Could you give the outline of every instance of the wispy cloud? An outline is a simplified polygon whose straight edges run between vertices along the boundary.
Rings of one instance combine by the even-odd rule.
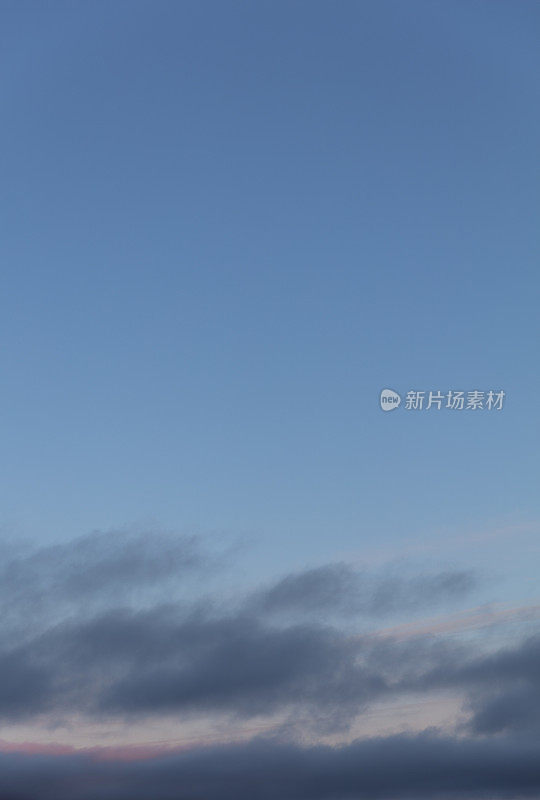
[[[261,612],[276,613],[297,613],[321,615],[326,612],[342,615],[380,617],[400,611],[407,611],[434,607],[456,600],[470,593],[476,584],[476,577],[471,571],[457,570],[407,577],[383,572],[373,573],[356,569],[345,563],[336,563],[288,575],[272,585],[255,593],[251,600],[254,606]]]
[[[374,635],[395,638],[400,640],[424,636],[467,632],[479,630],[496,626],[503,626],[510,623],[514,625],[518,623],[533,623],[540,619],[540,603],[513,607],[506,607],[499,604],[492,604],[470,608],[457,614],[447,614],[433,618],[404,623],[378,629]]]

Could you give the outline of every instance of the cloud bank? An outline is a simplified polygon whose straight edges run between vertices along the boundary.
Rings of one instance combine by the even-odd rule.
[[[52,726],[71,714],[90,721],[125,720],[129,724],[225,715],[232,721],[280,715],[273,738],[202,747],[129,762],[113,757],[104,762],[90,753],[57,755],[0,753],[0,798],[74,800],[198,799],[327,800],[370,797],[525,797],[540,792],[540,635],[502,646],[427,634],[405,640],[360,629],[362,620],[380,619],[399,608],[418,609],[460,601],[475,590],[475,576],[462,570],[407,576],[389,572],[368,573],[345,564],[330,564],[285,575],[259,589],[246,589],[233,599],[197,593],[196,580],[216,569],[219,561],[199,538],[127,533],[114,535],[95,534],[74,542],[5,559],[0,600],[0,719],[4,725],[45,719]],[[352,741],[345,735],[356,719],[377,702],[450,691],[462,700],[462,723],[453,730]],[[331,730],[342,736],[342,745],[331,747],[312,744]],[[360,628],[351,633],[351,621]]]
[[[537,742],[506,738],[494,740],[456,739],[425,733],[419,736],[398,736],[359,741],[340,747],[307,747],[268,740],[256,740],[246,744],[197,749],[139,761],[100,761],[87,755],[42,756],[0,755],[0,796],[5,800],[157,800],[312,800],[350,800],[374,798],[401,799],[409,798],[536,797],[540,791],[540,764]]]

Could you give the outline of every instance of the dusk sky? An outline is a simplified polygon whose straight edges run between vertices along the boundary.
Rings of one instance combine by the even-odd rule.
[[[0,0],[0,64],[2,112],[0,352],[3,472],[0,491],[0,800],[324,800],[540,797],[540,476],[539,279],[540,5],[536,0],[92,0]],[[379,400],[383,388],[400,394],[400,406],[384,414]]]

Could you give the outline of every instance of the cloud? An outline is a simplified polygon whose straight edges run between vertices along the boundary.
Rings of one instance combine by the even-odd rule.
[[[110,531],[105,533],[96,532],[65,543],[18,552],[5,549],[0,566],[0,630],[12,638],[17,637],[28,629],[35,630],[40,626],[49,626],[72,614],[87,615],[119,603],[123,604],[136,602],[139,606],[156,601],[174,581],[175,597],[190,578],[206,574],[219,563],[220,557],[205,550],[203,537],[182,536],[159,532]]]
[[[520,606],[506,607],[496,603],[469,608],[456,614],[447,614],[429,619],[416,620],[412,622],[404,622],[378,630],[377,634],[381,636],[394,637],[399,639],[416,638],[424,636],[477,631],[495,626],[500,627],[538,621],[540,617],[540,605],[536,603]]]
[[[227,619],[190,621],[177,627],[174,635],[175,649],[166,660],[153,664],[113,686],[103,699],[103,707],[126,711],[170,709],[228,710],[236,715],[249,717],[288,708],[309,707],[319,712],[331,709],[347,720],[364,704],[386,690],[385,679],[357,662],[359,646],[335,629],[320,626],[298,625],[282,628],[268,626],[253,618],[239,617]]]
[[[358,660],[362,645],[333,627],[317,625],[272,626],[254,617],[244,616],[216,617],[201,611],[188,614],[179,607],[163,606],[147,611],[115,610],[91,619],[64,623],[13,649],[0,654],[0,686],[10,687],[4,692],[0,689],[0,717],[15,718],[46,711],[61,713],[71,709],[82,709],[89,714],[165,714],[180,711],[191,712],[226,711],[237,716],[250,717],[292,707],[331,709],[347,720],[365,703],[387,690],[385,678]]]
[[[4,548],[0,562],[0,632],[9,628],[12,635],[16,635],[21,627],[51,624],[74,613],[89,615],[115,606],[150,607],[165,598],[192,602],[197,599],[193,579],[210,576],[225,565],[225,554],[210,551],[203,536],[184,536],[160,532],[109,531],[92,533],[69,542],[19,552]],[[450,603],[467,595],[475,588],[476,578],[470,571],[458,570],[405,577],[385,570],[376,574],[356,570],[344,563],[334,563],[290,574],[237,600],[247,614],[298,615],[319,618],[329,615],[340,617],[360,616],[375,617]]]
[[[524,798],[537,796],[540,791],[540,762],[537,742],[508,738],[481,740],[447,738],[429,731],[417,736],[397,736],[357,741],[340,747],[305,746],[259,738],[248,743],[193,749],[138,761],[98,760],[90,754],[29,756],[10,753],[0,755],[0,796],[5,800],[176,800],[254,800],[354,800],[426,798]]]
[[[540,636],[534,636],[514,648],[506,648],[484,659],[478,659],[457,671],[456,680],[465,682],[469,681],[475,685],[475,691],[469,705],[473,715],[469,725],[472,732],[480,734],[491,734],[505,732],[540,733]]]
[[[426,654],[425,644],[430,638],[420,638],[410,642],[410,646],[400,652],[399,689],[420,692],[449,688],[457,689],[467,697],[464,707],[471,715],[464,727],[470,732],[478,735],[508,733],[540,733],[540,636],[536,635],[510,646],[504,646],[493,652],[479,654],[469,646],[458,646],[443,639]],[[392,639],[383,639],[379,649],[387,660],[396,649],[397,642]],[[373,669],[378,668],[372,655],[371,662]]]
[[[25,719],[42,712],[57,716],[74,711],[95,718],[157,717],[181,713],[185,715],[227,714],[244,719],[279,713],[315,722],[324,717],[326,727],[346,728],[359,713],[377,700],[412,692],[422,694],[450,689],[474,698],[471,730],[481,734],[481,716],[498,697],[524,688],[538,692],[538,645],[530,642],[509,650],[479,656],[472,645],[428,636],[410,640],[349,635],[336,626],[308,623],[278,625],[246,613],[221,615],[213,607],[192,610],[173,605],[144,610],[118,609],[87,619],[74,619],[56,626],[15,647],[0,652],[0,719]],[[539,705],[528,704],[527,713]]]
[[[509,731],[523,732],[530,731],[540,732],[540,691],[538,686],[528,686],[510,687],[489,697],[475,700],[470,704],[474,715],[468,726],[475,734],[491,734]]]
[[[290,574],[265,589],[254,593],[250,602],[263,613],[337,613],[343,615],[363,615],[371,617],[378,617],[404,610],[423,609],[456,600],[471,592],[477,583],[472,572],[466,571],[446,571],[434,574],[409,577],[385,574],[373,575],[356,570],[346,563],[335,563],[308,570]]]
[[[203,602],[189,591],[183,602],[157,603],[163,583],[182,584],[191,576],[206,574],[214,562],[198,539],[149,534],[92,535],[81,540],[13,558],[4,568],[5,585],[0,591],[0,604],[12,609],[11,626],[0,626],[0,719],[11,722],[45,714],[52,720],[75,713],[94,720],[223,714],[243,719],[279,714],[287,720],[300,719],[315,728],[346,729],[358,714],[377,701],[406,694],[452,690],[463,698],[469,718],[469,736],[540,729],[540,646],[535,639],[496,652],[480,653],[473,643],[428,634],[411,638],[350,634],[350,614],[380,615],[397,605],[418,607],[469,592],[475,580],[468,572],[442,572],[432,575],[406,576],[360,572],[342,563],[291,574],[253,593],[226,604],[207,598]],[[48,612],[31,614],[31,625],[22,611],[35,608]],[[334,612],[323,625],[325,609]]]

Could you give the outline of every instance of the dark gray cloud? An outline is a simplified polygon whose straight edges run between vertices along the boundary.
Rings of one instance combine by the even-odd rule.
[[[20,610],[12,627],[0,626],[0,720],[26,719],[43,712],[58,716],[75,711],[92,716],[146,717],[151,715],[224,713],[245,718],[276,711],[338,728],[347,726],[357,714],[379,698],[406,692],[424,693],[450,687],[462,693],[467,705],[471,735],[540,730],[540,647],[537,639],[486,656],[476,653],[473,644],[427,636],[403,643],[389,637],[351,636],[342,622],[348,612],[377,615],[397,604],[420,607],[442,597],[459,596],[471,589],[473,578],[466,572],[445,572],[417,578],[360,573],[341,563],[290,575],[236,603],[197,602],[189,596],[184,603],[158,604],[154,601],[141,603],[139,593],[170,579],[178,583],[209,568],[212,561],[198,539],[147,534],[91,535],[78,541],[13,559],[4,565],[0,602]],[[29,614],[32,625],[20,609],[49,608],[64,608],[64,613]],[[332,623],[322,624],[327,609],[337,614]],[[316,618],[305,616],[306,610],[316,612]]]
[[[367,635],[351,636],[347,629],[351,614],[375,617],[403,608],[419,609],[465,596],[475,585],[471,574],[457,571],[411,577],[381,572],[377,575],[359,572],[341,563],[289,575],[264,589],[225,604],[188,593],[183,602],[159,603],[150,591],[206,572],[213,563],[198,539],[147,534],[93,535],[80,541],[5,560],[0,607],[11,613],[12,627],[0,624],[0,721],[27,721],[44,712],[51,724],[74,712],[83,718],[106,720],[114,717],[136,722],[153,716],[227,714],[236,719],[278,712],[287,720],[272,739],[210,748],[198,748],[141,761],[98,760],[90,755],[43,756],[0,754],[0,800],[217,800],[412,800],[538,797],[540,790],[540,638],[488,653],[479,653],[472,642],[426,636],[406,641]],[[421,694],[450,688],[463,695],[469,716],[461,738],[444,738],[431,731],[419,736],[401,736],[360,741],[339,747],[300,747],[293,737],[344,729],[376,700],[413,692]]]
[[[0,689],[0,718],[24,717],[45,710],[61,712],[74,708],[93,714],[163,714],[180,710],[189,712],[224,711],[246,717],[294,706],[320,711],[331,710],[347,720],[365,704],[389,689],[386,677],[361,659],[362,643],[329,626],[311,625],[272,626],[254,617],[243,616],[217,617],[201,612],[188,614],[180,608],[168,606],[142,612],[114,611],[89,620],[64,623],[11,650],[0,654],[0,688],[3,682],[11,688],[5,696]]]
[[[344,563],[335,563],[291,574],[263,590],[256,592],[250,599],[254,606],[262,612],[277,613],[329,613],[363,615],[377,617],[405,610],[426,609],[458,599],[470,593],[477,583],[473,572],[460,570],[446,571],[434,574],[409,577],[393,574],[370,574],[365,571],[359,571]]]
[[[340,747],[307,747],[267,740],[257,740],[244,744],[195,749],[137,762],[97,761],[88,756],[44,756],[0,755],[0,797],[4,800],[145,800],[205,800],[357,800],[423,798],[519,798],[537,797],[540,792],[540,749],[537,742],[506,738],[483,740],[443,738],[432,731],[416,736],[399,736],[359,741]]]
[[[540,735],[540,635],[534,635],[512,646],[504,646],[494,652],[478,654],[473,647],[443,640],[430,644],[428,639],[418,639],[403,647],[389,639],[381,641],[369,656],[368,663],[373,671],[384,671],[390,659],[398,653],[399,668],[392,677],[402,691],[426,692],[439,689],[452,688],[461,691],[467,697],[464,708],[470,716],[464,726],[466,730],[477,735],[508,733],[518,733]]]
[[[474,659],[472,662],[458,667],[452,677],[457,683],[471,684],[473,688],[469,705],[472,715],[470,726],[471,730],[480,734],[492,734],[504,732],[540,733],[540,636],[535,636],[512,648],[505,648],[487,657]]]
[[[59,715],[73,710],[93,716],[137,716],[223,712],[245,718],[278,711],[316,721],[324,717],[326,726],[346,727],[359,712],[381,697],[413,692],[421,694],[451,687],[468,698],[471,731],[478,734],[522,729],[539,723],[539,641],[531,640],[513,648],[479,657],[472,646],[426,636],[401,642],[388,637],[351,637],[335,626],[303,623],[278,626],[251,614],[219,615],[214,608],[191,610],[171,605],[140,611],[127,609],[111,611],[89,619],[73,619],[44,632],[18,646],[0,651],[0,719],[24,718],[46,711]]]
[[[45,709],[53,694],[54,674],[52,670],[43,668],[23,651],[16,651],[0,655],[0,718],[17,718],[28,714],[32,715]]]
[[[150,665],[113,687],[104,697],[103,707],[127,711],[166,709],[224,709],[242,716],[252,716],[291,707],[306,706],[318,711],[339,710],[342,718],[348,718],[363,705],[387,689],[384,678],[357,661],[360,646],[334,629],[319,626],[297,625],[282,629],[268,626],[252,618],[237,618],[191,622],[177,627],[174,636],[176,647],[169,658]]]
[[[485,697],[485,690],[481,690],[481,698],[472,698],[470,705],[473,715],[468,727],[476,734],[495,734],[510,731],[540,734],[540,691],[537,685],[527,685],[515,687],[508,687]]]

